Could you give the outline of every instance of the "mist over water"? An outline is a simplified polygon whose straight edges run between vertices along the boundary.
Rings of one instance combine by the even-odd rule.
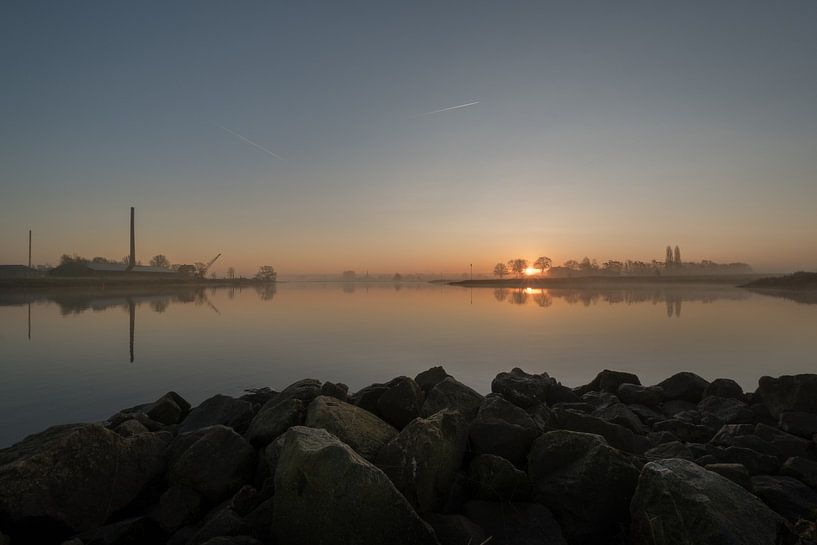
[[[653,384],[680,370],[692,371],[708,379],[728,376],[753,391],[759,376],[813,371],[817,340],[813,333],[817,306],[723,286],[656,285],[617,289],[475,289],[418,283],[285,283],[256,289],[109,290],[85,293],[76,289],[50,292],[1,294],[0,309],[0,446],[6,446],[31,433],[58,423],[101,420],[126,407],[152,400],[172,388],[195,404],[216,393],[240,395],[245,388],[267,386],[278,389],[306,377],[347,383],[351,390],[442,364],[454,377],[486,394],[496,373],[518,366],[532,372],[547,372],[570,387],[586,383],[604,368],[635,372],[645,384]]]

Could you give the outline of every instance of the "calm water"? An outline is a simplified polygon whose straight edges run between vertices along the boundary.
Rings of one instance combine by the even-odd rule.
[[[753,390],[760,375],[815,371],[817,307],[733,288],[668,286],[605,290],[513,290],[473,289],[427,284],[292,284],[279,284],[275,290],[224,289],[153,292],[140,291],[87,294],[75,290],[34,295],[0,293],[0,447],[53,424],[104,419],[121,408],[152,400],[172,388],[195,404],[215,393],[240,394],[244,388],[267,386],[278,389],[305,376],[347,383],[352,390],[402,374],[410,375],[442,363],[451,374],[479,391],[488,392],[495,373],[515,366],[550,374],[571,387],[587,382],[603,367],[636,372],[645,383],[654,383],[680,370],[691,370],[709,379],[731,377]]]

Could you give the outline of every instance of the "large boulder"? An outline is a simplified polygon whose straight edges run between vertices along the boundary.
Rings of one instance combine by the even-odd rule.
[[[490,540],[481,542],[493,545],[567,545],[561,530],[550,511],[544,506],[535,503],[507,502],[494,502],[474,500],[467,502],[464,506],[464,513],[469,519],[481,526]],[[480,545],[480,543],[473,543],[470,545]]]
[[[657,385],[663,389],[665,400],[682,400],[694,403],[698,403],[702,399],[704,392],[709,385],[709,382],[694,373],[686,372],[680,372],[666,379]]]
[[[817,492],[804,484],[796,478],[785,476],[778,476],[760,475],[751,478],[756,495],[762,499],[769,507],[793,523],[800,519],[813,520],[817,519]]]
[[[532,418],[525,411],[496,394],[491,394],[486,397],[471,425],[470,438],[475,453],[493,454],[502,457],[519,467],[524,467],[530,445],[541,432]]]
[[[252,420],[246,433],[247,438],[255,447],[262,447],[268,444],[291,427],[302,423],[305,411],[310,402],[321,393],[321,382],[311,379],[304,379],[291,385],[265,403]]]
[[[591,391],[604,392],[615,394],[621,385],[626,384],[640,386],[641,382],[637,375],[631,373],[606,369],[602,371],[589,383],[576,389],[577,393],[581,395]]]
[[[776,452],[781,462],[792,456],[798,456],[810,458],[814,456],[812,443],[805,439],[796,436],[771,426],[760,423],[755,426],[754,434],[761,439],[771,445]]]
[[[98,424],[78,424],[53,427],[29,437],[11,447],[0,450],[0,520],[9,525],[13,537],[18,530],[26,530],[28,539],[46,541],[50,538],[66,535],[102,525],[111,514],[128,506],[149,483],[161,477],[164,467],[165,440],[158,434],[150,433],[124,438]]]
[[[456,411],[469,418],[474,418],[483,400],[483,396],[467,386],[459,382],[452,377],[446,377],[431,388],[426,396],[421,412],[422,416],[428,417],[442,410]]]
[[[639,471],[639,464],[636,458],[610,446],[601,436],[562,430],[543,433],[534,443],[528,457],[528,473],[534,488],[534,499],[547,507],[554,513],[568,541],[572,543],[608,543],[620,525],[628,519],[627,507],[635,489]]]
[[[631,410],[628,406],[622,403],[614,403],[597,409],[591,414],[593,416],[624,427],[637,434],[646,434],[649,430],[644,424],[637,414]]]
[[[664,399],[663,389],[656,386],[647,387],[628,383],[623,383],[618,388],[616,395],[624,404],[637,404],[653,408],[657,408]]]
[[[486,536],[482,528],[463,515],[453,514],[437,514],[431,513],[424,515],[423,519],[433,528],[440,545],[479,545],[485,543]]]
[[[697,406],[697,410],[702,414],[709,414],[715,417],[724,424],[749,424],[755,422],[755,414],[744,402],[729,397],[709,396],[702,399]]]
[[[419,418],[414,420],[380,450],[375,463],[389,477],[396,487],[420,513],[436,511],[445,503],[463,459],[467,442],[468,430],[464,417],[458,413],[449,411],[441,411],[425,419]]]
[[[653,448],[646,451],[643,455],[649,460],[657,460],[671,458],[679,458],[689,460],[694,460],[694,456],[692,452],[686,444],[680,441],[672,441],[666,443],[660,444]]]
[[[433,387],[446,378],[451,377],[442,366],[435,366],[417,374],[414,380],[419,385],[423,392],[427,394]]]
[[[180,434],[215,425],[222,425],[234,428],[239,434],[244,432],[253,416],[253,408],[251,403],[245,400],[237,399],[223,395],[216,395],[208,399],[192,410],[182,422],[179,428]]]
[[[367,545],[377,543],[388,543],[394,545],[438,545],[433,530],[419,518],[411,506],[381,470],[368,462],[331,434],[324,430],[297,426],[286,432],[283,448],[275,472],[275,502],[272,525],[273,533],[278,542],[294,545],[312,545],[322,543],[341,543],[349,545]]]
[[[712,381],[704,390],[703,397],[715,396],[735,399],[743,401],[745,397],[743,390],[738,383],[731,379],[718,378]]]
[[[723,476],[705,469],[688,460],[668,459],[648,463],[644,466],[638,481],[638,487],[630,505],[631,519],[631,538],[633,545],[782,545],[788,536],[784,520],[746,490]]]
[[[730,480],[750,492],[754,493],[751,477],[747,469],[743,464],[733,463],[715,463],[704,466],[708,470],[714,472]]]
[[[382,447],[398,433],[396,429],[373,414],[363,409],[332,397],[318,396],[310,404],[307,410],[304,425],[309,427],[325,429],[351,447],[359,454],[369,461],[373,461]]]
[[[800,374],[798,375],[786,375],[775,378],[764,376],[759,379],[759,386],[756,393],[767,407],[774,418],[778,418],[782,412],[795,411],[817,414],[817,374]]]
[[[202,513],[204,501],[202,495],[188,487],[176,485],[172,485],[162,494],[158,502],[149,513],[150,518],[166,531],[171,532],[196,521]]]
[[[779,472],[781,475],[793,477],[799,480],[813,489],[817,491],[817,461],[810,460],[800,457],[789,457],[781,467]]]
[[[796,412],[786,412],[779,415],[778,426],[783,430],[792,434],[807,438],[813,438],[817,432],[817,414]]]
[[[403,376],[394,379],[386,384],[386,390],[377,398],[377,410],[382,419],[398,429],[402,429],[415,418],[419,417],[424,399],[424,395],[418,384],[411,378]]]
[[[550,411],[550,418],[546,423],[550,428],[561,429],[585,433],[600,435],[612,446],[618,449],[637,454],[641,454],[653,446],[647,438],[634,433],[629,429],[614,423],[596,417],[571,410],[557,409]]]
[[[471,460],[469,467],[468,479],[473,490],[473,496],[479,499],[494,501],[526,500],[530,498],[531,485],[526,473],[518,469],[510,462],[502,457],[489,454],[481,454]]]
[[[551,387],[557,382],[546,373],[538,374],[530,374],[519,368],[514,368],[509,372],[504,372],[497,375],[492,382],[491,387],[493,393],[499,394],[512,403],[522,408],[527,408],[542,404],[548,404],[548,393]]]
[[[168,479],[171,484],[187,487],[199,493],[213,503],[220,501],[233,493],[252,478],[256,464],[256,452],[248,442],[231,428],[221,425],[217,425],[180,435],[171,444],[168,454],[169,471]]]

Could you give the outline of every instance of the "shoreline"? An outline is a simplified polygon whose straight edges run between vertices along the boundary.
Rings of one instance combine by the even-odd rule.
[[[329,543],[379,543],[445,545],[531,543],[653,545],[656,520],[667,543],[716,543],[725,532],[736,532],[734,543],[761,545],[817,538],[817,376],[813,374],[760,378],[755,392],[746,392],[732,379],[708,380],[682,371],[653,386],[643,386],[633,373],[604,370],[586,385],[570,389],[545,373],[535,375],[517,369],[497,374],[485,396],[458,381],[439,366],[418,374],[368,386],[351,395],[343,384],[303,379],[278,392],[260,387],[238,397],[216,395],[194,407],[173,391],[154,401],[119,411],[104,422],[55,426],[0,451],[0,543],[111,545],[130,543],[234,545]]]
[[[768,276],[769,275],[752,275],[718,275],[684,276],[583,276],[556,278],[529,277],[517,279],[513,278],[505,279],[484,279],[453,281],[449,285],[465,287],[524,288],[571,288],[594,287],[624,287],[683,284],[701,285],[719,285],[737,287],[748,282]]]

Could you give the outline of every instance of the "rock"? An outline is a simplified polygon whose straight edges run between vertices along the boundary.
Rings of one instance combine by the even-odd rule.
[[[274,498],[268,498],[262,502],[252,511],[244,517],[244,521],[249,528],[249,534],[265,543],[272,543],[273,539],[271,531],[271,525],[273,517],[274,507]]]
[[[530,483],[525,472],[516,469],[512,463],[504,458],[490,454],[482,454],[473,458],[469,466],[469,480],[473,486],[475,498],[484,500],[497,501],[526,500],[530,499],[531,489]]]
[[[625,404],[636,404],[654,408],[658,407],[664,399],[663,390],[659,387],[655,386],[647,387],[639,385],[627,383],[621,384],[616,392],[617,397]]]
[[[108,419],[107,423],[107,427],[114,430],[129,420],[135,420],[147,429],[152,432],[162,429],[163,425],[150,419],[145,413],[138,409],[127,409],[123,411],[120,411]]]
[[[188,487],[176,485],[172,485],[161,495],[159,502],[151,512],[150,517],[163,529],[168,532],[174,532],[183,526],[199,519],[202,513],[203,503],[202,495]]]
[[[573,410],[587,414],[592,413],[595,409],[595,407],[583,401],[578,402],[564,403],[565,402],[553,404],[552,408],[567,409]],[[538,406],[540,407],[529,408],[527,412],[533,413],[541,407],[544,406]]]
[[[751,475],[777,472],[780,464],[777,458],[745,447],[738,447],[732,446],[717,451],[713,454],[720,463],[735,463],[744,465]]]
[[[709,396],[700,401],[697,406],[699,412],[712,414],[723,424],[750,424],[754,422],[755,413],[744,403],[736,399],[713,396]]]
[[[620,399],[615,395],[610,393],[590,391],[582,395],[581,398],[584,402],[592,406],[594,410],[602,409],[615,404],[620,403]]]
[[[695,457],[690,449],[683,443],[679,441],[674,441],[667,443],[661,444],[653,448],[646,451],[643,455],[649,460],[655,460],[671,458],[678,458],[688,460],[693,460]]]
[[[348,545],[365,545],[379,543],[394,545],[436,545],[437,541],[431,528],[421,520],[384,473],[326,431],[298,426],[286,431],[284,445],[275,474],[275,507],[273,511],[273,532],[278,542],[295,545],[304,545],[324,543],[342,543]]]
[[[817,414],[801,412],[786,412],[780,414],[778,424],[781,429],[792,434],[807,438],[812,438],[817,432]]]
[[[396,487],[420,513],[438,510],[445,503],[464,455],[468,434],[467,424],[463,416],[458,413],[447,411],[441,411],[425,419],[419,418],[414,420],[386,445],[381,450],[376,459],[376,465],[389,477]]]
[[[567,410],[554,409],[551,413],[550,428],[560,429],[600,435],[605,438],[611,446],[632,453],[641,454],[653,446],[646,437],[639,436],[628,429],[596,417],[573,411]]]
[[[341,383],[326,382],[322,384],[320,395],[333,397],[342,401],[346,401],[348,397],[348,385]]]
[[[256,447],[262,447],[268,444],[291,427],[302,423],[306,407],[321,392],[321,382],[311,379],[305,379],[292,384],[270,400],[262,407],[251,421],[246,434],[247,439]]]
[[[242,536],[233,536],[229,537],[221,536],[212,538],[203,543],[202,545],[263,545],[261,541],[249,536]]]
[[[118,425],[114,430],[119,435],[126,438],[145,433],[150,433],[149,429],[136,419],[129,419]]]
[[[778,472],[782,475],[796,478],[813,489],[817,490],[817,462],[812,460],[807,459],[800,457],[789,457]]]
[[[259,492],[252,485],[243,485],[229,501],[228,507],[238,515],[244,517],[254,510],[264,499]]]
[[[703,397],[715,396],[734,399],[744,401],[745,396],[743,390],[734,380],[722,378],[719,378],[712,381],[705,389],[703,393]]]
[[[166,443],[156,434],[150,433],[124,438],[98,424],[73,424],[53,427],[27,438],[11,447],[0,450],[0,517],[14,538],[15,528],[28,527],[27,537],[33,542],[44,542],[101,525],[113,513],[126,507],[153,481],[163,474]]]
[[[569,543],[608,543],[620,524],[628,519],[627,509],[638,479],[639,469],[636,458],[612,447],[600,436],[569,431],[558,430],[544,433],[534,443],[528,456],[528,473],[533,486],[535,501],[546,506],[554,513]]]
[[[556,384],[555,380],[546,373],[538,375],[529,374],[518,368],[514,368],[509,372],[504,372],[497,375],[492,382],[491,387],[493,393],[499,394],[512,403],[524,409],[540,404],[547,404],[547,394],[552,385]]]
[[[490,394],[485,399],[480,407],[476,417],[471,424],[470,438],[474,451],[478,453],[492,454],[503,457],[518,467],[524,467],[530,445],[541,432],[533,420],[525,411],[496,394]]]
[[[616,403],[596,410],[591,414],[593,416],[624,427],[637,434],[646,434],[649,430],[635,413],[626,405],[622,403]]]
[[[793,411],[817,414],[817,374],[800,374],[790,376],[786,375],[775,378],[764,376],[759,379],[759,386],[756,393],[767,407],[774,418],[779,418],[781,413]]]
[[[228,507],[217,509],[205,522],[194,535],[188,545],[201,545],[214,538],[221,537],[229,537],[245,535],[249,531],[249,527],[240,516]]]
[[[754,430],[754,434],[768,443],[774,448],[781,462],[792,456],[797,456],[809,458],[813,457],[812,447],[809,441],[778,429],[764,424],[757,424]]]
[[[377,402],[382,394],[387,390],[387,385],[376,383],[363,388],[354,394],[349,399],[349,401],[357,406],[374,414],[380,416],[378,413]]]
[[[709,382],[694,373],[686,372],[681,372],[672,376],[658,384],[664,391],[664,396],[666,400],[683,400],[695,403],[701,401],[704,392],[709,385]]]
[[[426,394],[435,386],[444,379],[450,377],[450,376],[442,366],[436,366],[418,374],[414,380],[420,387],[422,391]]]
[[[688,411],[697,410],[697,403],[690,402],[685,400],[668,400],[661,404],[661,410],[665,415],[671,418]]]
[[[381,418],[399,430],[403,428],[415,418],[419,417],[424,398],[424,394],[415,381],[407,377],[398,377],[386,384],[386,389],[379,397],[377,401],[377,410]]]
[[[448,515],[442,514],[426,514],[423,519],[433,528],[440,545],[478,545],[485,542],[486,536],[482,528],[464,516],[455,514]]]
[[[753,493],[753,488],[750,475],[747,469],[743,464],[733,463],[715,463],[704,466],[708,470],[717,473],[722,476],[739,485],[748,491]]]
[[[189,487],[214,503],[221,501],[236,491],[251,479],[254,473],[257,455],[251,445],[231,428],[225,426],[217,425],[179,435],[171,445],[168,455],[169,464],[168,481],[172,484]]]
[[[155,522],[145,516],[138,516],[89,530],[79,536],[80,542],[85,545],[118,545],[152,543],[160,543],[164,541],[165,535]]]
[[[752,477],[752,482],[756,495],[762,499],[769,507],[793,523],[799,519],[814,520],[817,516],[817,493],[794,477],[761,475]]]
[[[657,446],[666,443],[675,442],[680,440],[670,432],[663,431],[661,432],[650,432],[647,436],[648,440],[654,445]]]
[[[631,519],[631,541],[633,545],[664,545],[677,544],[700,545],[781,545],[787,534],[784,520],[743,488],[722,476],[698,466],[692,462],[678,459],[652,461],[645,465],[638,480],[638,487],[630,505]]]
[[[233,428],[239,433],[244,432],[253,416],[252,404],[247,401],[222,395],[216,395],[203,402],[191,411],[181,424],[179,432],[184,433],[215,425],[222,425]]]
[[[667,418],[664,414],[644,405],[636,404],[632,404],[627,406],[645,425],[650,426],[659,421],[665,420]]]
[[[188,413],[190,409],[190,404],[175,392],[171,391],[161,397],[156,401],[145,408],[144,413],[151,419],[157,422],[167,425],[179,423]]]
[[[304,424],[309,427],[325,429],[352,448],[367,460],[373,461],[382,447],[399,433],[396,429],[373,414],[365,410],[332,397],[318,396],[310,404],[307,410]]]
[[[575,389],[580,396],[590,391],[599,392],[616,393],[622,384],[627,384],[639,386],[641,385],[639,378],[634,374],[624,372],[604,369],[588,384]]]
[[[567,545],[558,524],[549,510],[541,505],[533,503],[503,503],[474,500],[464,504],[464,514],[480,526],[488,537],[490,545]],[[472,544],[487,543],[485,541]]]
[[[243,390],[247,392],[238,399],[250,402],[253,406],[255,411],[256,411],[272,399],[278,395],[278,392],[267,387],[263,387],[259,388],[252,388]]]
[[[682,441],[701,443],[707,442],[716,434],[712,430],[702,425],[694,424],[678,419],[670,419],[658,422],[653,425],[653,430],[658,432],[663,431],[671,433]]]
[[[422,416],[427,417],[443,410],[449,410],[458,412],[468,418],[474,418],[483,400],[483,396],[449,376],[436,384],[429,392],[424,402],[421,412]]]

